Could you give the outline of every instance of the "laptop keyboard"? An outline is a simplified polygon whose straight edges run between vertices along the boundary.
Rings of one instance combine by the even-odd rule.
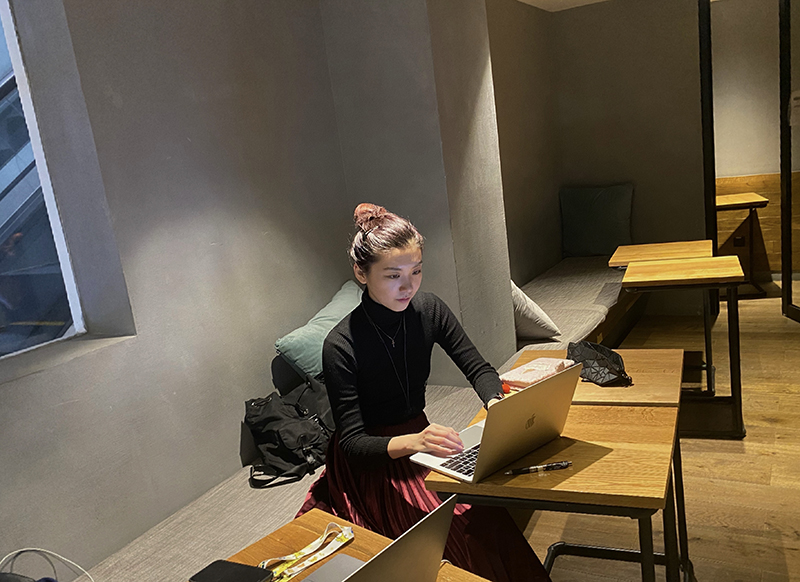
[[[478,455],[480,444],[477,445],[465,450],[451,458],[440,466],[442,467],[468,476],[472,476],[474,473],[475,466]]]

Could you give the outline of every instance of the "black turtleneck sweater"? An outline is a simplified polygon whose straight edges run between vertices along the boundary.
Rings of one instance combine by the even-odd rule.
[[[355,461],[381,461],[389,459],[387,448],[390,437],[369,435],[370,427],[394,425],[407,421],[423,412],[425,405],[425,386],[430,373],[431,355],[434,343],[438,343],[462,371],[485,404],[502,391],[501,382],[495,369],[485,361],[467,336],[454,314],[441,299],[430,293],[418,292],[404,312],[395,312],[372,300],[365,289],[362,298],[362,303],[341,321],[328,335],[323,345],[323,368],[326,385],[343,451]]]

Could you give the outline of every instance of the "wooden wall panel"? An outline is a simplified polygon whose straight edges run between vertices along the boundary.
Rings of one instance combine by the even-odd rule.
[[[754,268],[757,279],[769,279],[769,273],[780,273],[781,242],[780,237],[780,174],[762,174],[745,176],[717,178],[716,183],[717,195],[754,192],[768,198],[769,204],[764,208],[758,209],[754,233]],[[746,273],[748,268],[747,262],[748,210],[743,210],[718,212],[717,217],[720,254],[738,254]],[[793,190],[800,200],[800,172],[794,172],[793,177]],[[800,258],[800,234],[793,237],[793,255]],[[800,226],[800,201],[793,208],[794,224]],[[744,236],[745,247],[734,247],[734,237]]]

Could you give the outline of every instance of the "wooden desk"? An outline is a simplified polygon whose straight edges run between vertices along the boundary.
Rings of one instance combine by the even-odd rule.
[[[683,349],[621,349],[616,351],[623,358],[627,373],[632,377],[634,384],[628,387],[602,387],[590,382],[579,382],[572,400],[572,405],[594,405],[669,406],[678,406],[681,395],[681,381],[683,365]],[[512,369],[541,357],[566,358],[567,350],[526,350],[519,356]]]
[[[744,282],[744,276],[737,256],[710,256],[699,258],[674,260],[638,261],[629,264],[622,281],[622,289],[633,289],[644,290],[650,288],[683,287],[717,287]]]
[[[683,366],[683,350],[677,349],[621,349],[615,351],[622,356],[627,370],[634,380],[634,385],[627,387],[604,388],[591,383],[578,382],[572,405],[637,406],[665,406],[678,407],[681,399],[681,382]],[[681,564],[685,572],[692,572],[693,568],[688,551],[688,534],[686,522],[680,439],[675,439],[673,455],[672,454],[675,504],[677,512],[678,539],[680,547]],[[565,358],[567,350],[527,350],[518,356],[511,369],[541,357]]]
[[[753,209],[766,207],[769,201],[767,198],[753,192],[721,195],[716,196],[716,209],[720,211],[744,209]]]
[[[756,209],[766,207],[769,201],[767,198],[753,192],[716,196],[716,207],[717,211],[722,211],[748,209],[748,283],[756,289],[756,292],[747,294],[747,297],[765,297],[767,293],[756,281],[754,276],[753,257],[753,249],[754,231],[756,216]]]
[[[573,406],[570,411],[562,436],[518,460],[478,484],[463,483],[432,471],[425,481],[427,488],[438,493],[457,493],[461,502],[579,513],[626,516],[639,520],[640,552],[607,548],[592,548],[563,544],[551,547],[544,565],[549,570],[556,556],[564,553],[641,562],[643,581],[655,581],[655,562],[667,564],[669,581],[679,580],[679,557],[671,469],[677,422],[678,408],[674,406]],[[571,469],[507,477],[503,472],[510,468],[566,460],[574,461]],[[659,509],[663,509],[666,547],[665,555],[654,555],[651,517]],[[480,411],[475,422],[485,416],[485,411]]]
[[[428,489],[438,492],[531,500],[554,501],[658,510],[664,507],[678,412],[677,407],[591,406],[576,406],[571,409],[561,437],[537,449],[477,484],[465,483],[432,471],[425,481]],[[569,469],[536,474],[509,476],[502,473],[509,469],[566,460],[573,460],[573,466]],[[475,418],[475,423],[485,417],[483,409]]]
[[[713,256],[713,244],[711,240],[686,241],[619,246],[609,261],[608,265],[613,268],[622,267],[627,267],[631,262],[638,261],[663,260],[708,257]]]
[[[299,550],[320,536],[329,522],[352,527],[356,537],[339,551],[363,561],[367,561],[391,543],[390,539],[350,523],[344,520],[319,510],[314,509],[287,524],[229,558],[232,561],[255,566],[265,559],[286,555]],[[484,579],[447,563],[439,571],[437,582],[486,582]],[[325,559],[297,575],[293,580],[300,581],[325,563]]]
[[[686,394],[682,397],[681,436],[704,438],[727,438],[742,439],[746,433],[743,421],[738,303],[738,285],[745,280],[738,258],[734,256],[717,256],[692,259],[661,261],[637,262],[629,264],[622,282],[623,289],[635,292],[645,292],[672,289],[695,288],[708,289],[727,287],[728,340],[730,359],[731,396],[716,396],[710,331],[712,324],[710,311],[710,298],[704,293],[704,314],[705,352],[708,392],[700,395]]]

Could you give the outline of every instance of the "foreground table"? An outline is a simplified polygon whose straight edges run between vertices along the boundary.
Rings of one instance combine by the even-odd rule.
[[[572,400],[572,405],[613,405],[676,406],[680,403],[683,360],[683,349],[619,349],[615,350],[623,359],[627,373],[632,377],[634,385],[626,387],[602,387],[590,382],[579,382]],[[542,357],[566,358],[567,350],[526,350],[517,359],[512,369]]]
[[[337,552],[349,555],[363,561],[367,561],[391,543],[390,539],[350,523],[342,519],[319,510],[314,509],[287,524],[229,558],[232,561],[255,566],[266,559],[290,554],[304,547],[320,536],[330,521],[340,525],[352,527],[355,534],[354,539]],[[486,582],[482,578],[447,563],[440,568],[437,582]],[[306,577],[327,561],[323,560],[297,575],[293,580],[298,582]]]
[[[686,393],[683,397],[680,431],[682,436],[702,438],[725,438],[742,439],[746,433],[743,420],[738,303],[738,285],[744,281],[744,276],[737,256],[717,256],[693,259],[634,262],[629,264],[622,282],[623,289],[634,292],[647,292],[672,289],[698,288],[702,289],[727,288],[728,341],[729,345],[731,396],[716,396],[710,331],[712,326],[708,293],[704,293],[704,313],[705,351],[708,391],[700,394]]]
[[[680,567],[672,478],[672,457],[676,434],[678,408],[674,406],[608,406],[586,405],[571,408],[562,436],[536,450],[477,484],[464,483],[433,472],[425,480],[427,488],[438,493],[457,493],[460,502],[576,513],[623,516],[638,520],[640,551],[561,544],[551,547],[544,565],[549,570],[557,554],[570,554],[609,559],[641,562],[643,581],[655,581],[655,563],[667,565],[667,579],[671,582],[678,580]],[[503,474],[506,469],[554,462],[571,459],[573,466],[569,469],[542,473],[511,476]],[[652,514],[664,508],[665,554],[655,554],[653,549]],[[481,411],[475,421],[485,416],[485,411]]]
[[[626,369],[635,384],[628,387],[602,387],[590,382],[579,382],[571,404],[575,405],[642,406],[669,406],[678,408],[681,398],[681,384],[683,369],[683,350],[677,349],[615,349],[623,358]],[[681,564],[685,573],[691,573],[693,569],[688,550],[688,531],[686,519],[680,439],[675,439],[673,455],[673,471],[675,504],[677,512],[678,539],[680,547]],[[567,350],[527,350],[518,356],[511,369],[541,357],[565,358]]]

